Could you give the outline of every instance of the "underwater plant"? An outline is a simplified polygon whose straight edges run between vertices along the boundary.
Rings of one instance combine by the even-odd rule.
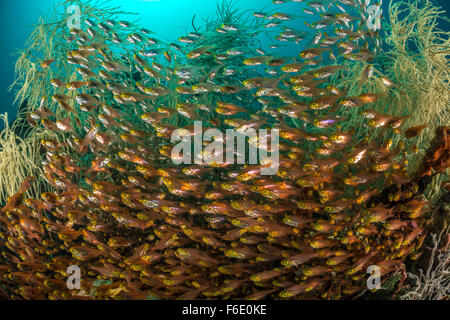
[[[0,173],[0,203],[6,203],[8,197],[11,197],[18,192],[23,181],[30,176],[39,177],[44,175],[41,164],[43,157],[40,151],[41,147],[41,139],[52,138],[56,136],[53,132],[44,130],[37,132],[31,136],[24,138],[19,137],[14,131],[15,127],[11,128],[8,124],[7,114],[0,116],[1,121],[6,125],[0,136]],[[34,184],[32,188],[28,190],[27,195],[31,197],[37,197],[44,191],[49,191],[48,185],[42,182]]]
[[[318,21],[309,25],[314,30],[327,29],[309,45],[299,47],[299,57],[280,57],[257,46],[258,27],[282,29],[276,41],[302,42],[305,33],[282,25],[296,16],[279,12],[252,14],[263,22],[251,22],[228,1],[223,1],[215,20],[207,20],[204,26],[171,44],[160,40],[134,22],[118,19],[118,8],[102,8],[90,1],[75,1],[86,15],[87,29],[63,30],[63,20],[41,24],[39,32],[50,32],[41,26],[60,26],[66,46],[45,60],[28,75],[25,69],[33,64],[22,55],[18,75],[23,86],[18,99],[29,99],[31,109],[25,117],[34,130],[53,134],[41,140],[42,164],[41,178],[51,189],[43,193],[24,195],[37,181],[28,176],[0,210],[0,296],[13,299],[264,299],[330,299],[355,298],[366,292],[367,267],[379,267],[383,285],[400,276],[399,289],[406,278],[405,262],[420,259],[431,213],[424,193],[432,178],[450,167],[448,126],[440,125],[423,161],[414,174],[408,174],[408,157],[412,152],[405,142],[394,144],[394,137],[415,138],[423,128],[405,126],[407,116],[372,109],[380,102],[390,106],[405,95],[381,69],[376,72],[379,85],[371,88],[372,72],[351,82],[334,82],[362,64],[366,69],[381,51],[380,34],[365,27],[355,1],[331,1],[332,12],[319,1],[308,1],[307,8],[323,13]],[[176,131],[189,141],[204,137],[205,129],[195,130],[198,123],[217,130],[231,129],[244,136],[244,148],[277,155],[279,169],[275,175],[264,175],[262,170],[273,163],[260,158],[258,163],[238,163],[235,158],[247,156],[247,151],[232,150],[232,159],[225,159],[224,140],[218,133],[213,137],[215,149],[188,150],[190,163],[178,161]],[[82,280],[80,288],[67,287],[68,267],[78,267]],[[364,139],[348,119],[354,111],[367,130]],[[250,130],[265,129],[263,136],[249,136]],[[269,146],[267,141],[279,133],[279,144]]]
[[[433,138],[433,133],[438,126],[447,126],[450,122],[449,94],[450,90],[450,75],[448,58],[450,53],[450,33],[437,29],[439,19],[449,19],[443,14],[445,12],[430,1],[420,1],[408,3],[395,1],[390,3],[390,23],[392,30],[386,40],[392,48],[386,55],[392,57],[388,61],[388,71],[393,80],[402,85],[401,90],[408,93],[409,100],[399,105],[411,113],[411,117],[408,123],[416,125],[426,124],[425,132],[417,138],[418,154],[409,159],[411,163],[409,171],[413,172],[420,161],[420,157]],[[439,186],[449,177],[448,172],[444,175],[440,175],[433,183],[427,195],[430,200],[439,196]],[[404,19],[400,18],[404,12],[408,13]]]
[[[71,57],[71,51],[74,47],[72,39],[75,35],[68,32],[67,26],[67,22],[69,18],[65,13],[66,5],[76,3],[83,11],[83,16],[88,17],[100,16],[104,19],[117,15],[133,15],[130,13],[121,11],[116,7],[107,6],[109,1],[103,1],[102,6],[99,6],[99,1],[75,1],[66,0],[58,4],[55,8],[53,14],[46,17],[41,17],[37,25],[27,41],[25,45],[26,49],[17,51],[18,58],[15,67],[15,80],[10,89],[19,88],[16,92],[14,101],[21,105],[25,102],[29,108],[17,116],[17,123],[26,120],[26,113],[32,112],[40,107],[42,99],[50,96],[53,88],[61,84],[61,78],[71,81],[75,81],[78,77],[77,73],[77,69],[74,65],[74,61],[70,59],[54,59],[54,57]],[[55,110],[58,117],[65,116],[64,109],[57,101],[49,101]],[[58,13],[59,8],[64,8],[64,13]]]
[[[382,43],[383,51],[370,63],[358,61],[349,62],[348,69],[337,75],[333,82],[348,88],[349,94],[357,95],[366,90],[379,94],[381,98],[371,106],[372,109],[383,113],[387,112],[399,116],[407,116],[405,124],[411,126],[424,126],[423,130],[416,138],[409,141],[408,146],[413,148],[414,152],[408,155],[408,170],[410,174],[417,171],[425,152],[434,136],[435,129],[450,124],[449,91],[449,70],[448,65],[449,33],[438,29],[439,20],[448,20],[443,11],[431,1],[423,0],[414,1],[390,1],[388,20],[384,24]],[[371,130],[365,126],[362,120],[364,117],[358,109],[345,110],[343,116],[349,117],[344,127],[354,128],[356,136],[361,140],[367,137]],[[427,198],[434,202],[440,195],[440,185],[448,179],[448,171],[435,177],[426,194]],[[384,131],[383,135],[384,139],[392,139],[395,146],[403,140],[395,131]],[[377,133],[373,132],[369,139],[374,138]]]

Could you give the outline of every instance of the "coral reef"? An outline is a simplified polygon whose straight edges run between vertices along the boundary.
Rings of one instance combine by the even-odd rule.
[[[431,147],[426,153],[422,164],[419,172],[421,172],[422,176],[431,175],[432,169],[435,173],[441,173],[450,167],[450,127],[438,127],[436,130],[436,136],[431,143]]]
[[[432,234],[432,247],[428,266],[425,272],[421,269],[419,271],[419,275],[411,273],[408,274],[409,278],[414,282],[413,288],[403,295],[402,294],[401,299],[408,300],[448,300],[450,293],[450,247],[449,228],[444,228],[439,235]]]

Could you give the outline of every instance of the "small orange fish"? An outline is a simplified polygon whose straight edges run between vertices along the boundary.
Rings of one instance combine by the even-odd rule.
[[[242,108],[232,104],[223,102],[218,102],[217,104],[217,108],[214,110],[218,113],[222,115],[227,115],[225,116],[233,115],[239,113],[243,112],[242,113],[246,112],[246,110]]]
[[[48,68],[55,60],[56,59],[48,59],[50,60],[45,60],[45,61],[41,63],[41,67],[44,69]]]
[[[405,131],[404,133],[406,138],[412,138],[417,136],[428,126],[425,124],[423,125],[412,127],[406,130]]]

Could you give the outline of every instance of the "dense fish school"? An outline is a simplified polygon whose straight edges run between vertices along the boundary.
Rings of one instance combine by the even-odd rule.
[[[373,264],[380,268],[382,277],[394,271],[404,271],[404,260],[418,258],[426,235],[423,216],[427,202],[417,195],[423,187],[406,174],[406,154],[413,151],[382,137],[389,130],[407,138],[416,137],[426,126],[403,127],[406,118],[381,113],[370,108],[382,95],[369,92],[353,97],[336,80],[350,63],[359,62],[367,64],[360,81],[376,78],[383,83],[387,94],[396,85],[370,63],[381,49],[380,34],[368,28],[364,19],[365,5],[361,0],[278,1],[273,3],[302,2],[307,7],[296,14],[277,12],[256,12],[252,15],[256,28],[224,22],[219,26],[193,32],[179,38],[179,43],[167,43],[156,38],[153,33],[130,22],[91,16],[85,22],[87,28],[70,30],[71,49],[66,56],[50,57],[39,65],[44,73],[63,59],[78,69],[77,79],[58,78],[52,79],[53,95],[42,98],[41,106],[26,116],[30,125],[54,131],[58,138],[43,140],[45,180],[53,189],[36,199],[24,196],[36,178],[27,179],[17,194],[9,198],[0,214],[0,296],[15,299],[335,299],[355,296],[366,290],[367,268]],[[276,175],[261,175],[261,169],[269,163],[238,164],[234,161],[212,161],[203,164],[175,165],[171,156],[176,142],[170,141],[174,131],[183,128],[188,136],[195,140],[194,121],[202,121],[203,129],[233,129],[244,134],[250,129],[279,129],[279,169]],[[346,119],[342,110],[360,108],[368,131],[374,138],[357,141],[352,130],[341,126]],[[81,273],[81,289],[68,290],[66,282],[68,266],[79,266]],[[261,33],[276,33],[272,46],[266,50],[250,45]],[[306,17],[316,21],[308,24],[309,33],[288,27],[286,22]],[[276,52],[283,44],[299,47],[296,57],[279,56]],[[270,152],[273,147],[251,138],[244,143]],[[213,159],[225,157],[226,149],[215,149]],[[192,159],[204,159],[209,155],[192,153]]]

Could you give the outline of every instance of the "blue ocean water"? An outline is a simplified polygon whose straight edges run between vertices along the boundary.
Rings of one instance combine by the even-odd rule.
[[[26,41],[41,16],[51,14],[56,4],[63,2],[59,0],[1,0],[0,5],[0,28],[1,32],[0,43],[0,113],[8,112],[10,122],[14,120],[18,106],[13,104],[14,93],[7,90],[14,81],[14,65],[17,58],[13,54],[19,49],[24,47]],[[192,17],[196,15],[195,24],[199,27],[202,23],[202,18],[215,14],[217,4],[221,0],[111,0],[105,2],[109,6],[120,6],[126,11],[139,13],[136,17],[141,19],[139,24],[148,29],[154,31],[159,39],[173,42],[180,36],[192,30]],[[236,0],[235,4],[236,8],[253,11],[271,10],[299,15],[303,17],[293,21],[291,27],[308,30],[305,26],[305,14],[299,10],[299,3],[289,3],[281,5],[274,5],[271,0]],[[449,13],[450,4],[449,0],[434,0],[441,6]],[[289,48],[284,48],[283,54],[287,56],[291,55]],[[383,9],[387,13],[388,1],[384,0]],[[449,27],[447,23],[443,28],[447,31]]]

